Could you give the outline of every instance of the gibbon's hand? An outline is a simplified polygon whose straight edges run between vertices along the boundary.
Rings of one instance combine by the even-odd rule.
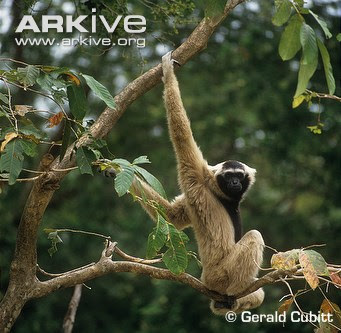
[[[165,54],[162,58],[162,62],[163,76],[166,77],[167,77],[169,72],[173,72],[174,63],[175,64],[179,65],[177,66],[181,66],[181,65],[177,60],[173,59],[172,58],[172,52],[174,51],[169,51],[169,52]]]

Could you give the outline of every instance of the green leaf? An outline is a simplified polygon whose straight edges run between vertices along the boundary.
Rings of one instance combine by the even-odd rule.
[[[189,236],[188,238],[187,234],[182,231],[180,231],[180,236],[183,242],[186,243],[189,241]]]
[[[284,0],[280,1],[276,9],[275,15],[273,17],[272,21],[274,25],[279,26],[280,26],[287,22],[290,16],[292,7],[291,2],[288,0]]]
[[[40,74],[36,81],[40,86],[42,89],[48,91],[48,92],[52,92],[53,90],[57,90],[66,88],[66,84],[64,80],[55,78],[51,75],[44,73],[40,73]]]
[[[48,249],[48,252],[51,257],[54,256],[52,255],[58,251],[57,244],[63,242],[61,238],[59,236],[57,231],[53,231],[48,234],[48,238],[51,242],[51,248]]]
[[[116,104],[113,97],[107,89],[106,87],[96,80],[91,76],[83,74],[82,76],[84,77],[87,83],[90,88],[95,94],[98,97],[103,101],[105,102],[107,106],[113,109],[116,107]]]
[[[324,32],[325,35],[327,39],[331,38],[332,36],[332,35],[329,30],[327,26],[327,24],[323,19],[319,18],[317,14],[313,13],[310,9],[309,12],[315,19],[321,27]]]
[[[336,39],[340,42],[341,42],[341,33],[339,33],[336,35]]]
[[[132,164],[128,161],[124,159],[118,158],[117,159],[113,159],[111,162],[111,163],[116,164],[117,164],[121,167],[125,167],[126,166],[130,167],[131,165]]]
[[[323,131],[324,124],[320,122],[317,123],[319,124],[312,126],[307,126],[308,129],[314,134],[318,134],[318,135],[322,134],[322,129]]]
[[[5,171],[9,173],[9,185],[13,185],[18,177],[22,169],[23,165],[24,156],[23,155],[23,149],[21,144],[18,139],[14,139],[7,144],[4,151],[1,155],[0,162],[0,173]]]
[[[297,262],[298,262],[299,251],[298,249],[295,249],[284,252],[279,252],[275,254],[271,257],[271,267],[275,269],[291,270],[296,267]]]
[[[319,281],[318,276],[329,276],[329,272],[327,268],[327,265],[323,257],[317,252],[313,250],[304,250],[300,252],[299,261],[302,267],[304,276],[306,280],[313,290],[319,285]]]
[[[183,240],[179,230],[176,229],[172,224],[168,224],[169,230],[169,235],[167,240],[166,245],[168,249],[164,254],[162,258],[165,264],[170,271],[175,274],[180,274],[184,272],[187,267],[188,262],[188,258],[186,248]]]
[[[37,154],[37,144],[30,140],[19,140],[20,143],[22,147],[23,153],[24,153],[28,156],[33,157]]]
[[[165,191],[162,185],[158,179],[146,170],[136,165],[133,166],[133,167],[139,175],[141,175],[150,186],[158,193],[164,198],[167,198]]]
[[[98,150],[94,148],[90,147],[89,148],[95,156],[95,160],[99,160],[99,159],[103,158],[103,157],[102,153]]]
[[[71,133],[71,123],[69,120],[65,119],[64,122],[64,127],[62,141],[62,145],[60,151],[60,155],[59,159],[61,162],[64,157],[70,141]]]
[[[115,189],[118,194],[120,197],[127,193],[131,186],[134,178],[134,169],[131,167],[126,166],[124,167],[123,167],[122,171],[118,173],[115,179]]]
[[[25,120],[29,121],[28,125],[26,125],[20,128],[19,131],[21,133],[28,136],[32,135],[38,139],[43,139],[45,136],[43,132],[34,126],[32,122],[30,120],[26,119]]]
[[[327,49],[321,40],[317,39],[317,44],[321,55],[324,68],[325,75],[328,87],[329,93],[331,95],[333,95],[335,91],[335,80],[333,75],[333,71],[330,60],[330,57]]]
[[[153,230],[148,237],[147,248],[147,258],[154,258],[165,244],[167,239],[168,233],[168,229],[167,222],[159,213],[157,216],[157,220],[156,225],[153,229]]]
[[[318,61],[317,56],[312,63],[305,64],[304,65],[302,59],[300,63],[300,67],[298,75],[298,82],[294,98],[296,98],[300,95],[304,93],[308,85],[310,79],[313,75],[316,70]]]
[[[302,63],[306,65],[306,64],[310,64],[314,63],[318,56],[317,44],[316,40],[316,36],[314,31],[310,26],[305,23],[303,23],[300,33],[300,41],[302,46],[303,52],[303,54]]]
[[[305,96],[303,95],[299,95],[298,97],[294,98],[292,104],[292,108],[296,108],[305,100]]]
[[[146,258],[149,259],[151,259],[155,257],[158,253],[157,249],[156,251],[156,246],[154,245],[156,241],[155,238],[156,240],[155,227],[152,232],[149,234],[147,242]],[[165,238],[166,240],[166,237]]]
[[[0,101],[1,101],[7,105],[9,103],[8,96],[0,92]]]
[[[76,162],[78,167],[79,167],[81,174],[88,174],[93,175],[91,164],[95,159],[95,157],[92,152],[92,151],[82,147],[79,147],[76,152]]]
[[[78,120],[82,120],[87,112],[88,108],[87,102],[84,90],[82,86],[83,85],[77,85],[73,84],[67,87],[67,95],[68,97],[70,110],[73,116]]]
[[[295,14],[290,20],[287,26],[281,36],[279,47],[279,54],[284,62],[294,57],[297,52],[301,49],[300,37],[300,33],[302,22],[298,14]]]
[[[17,69],[18,77],[18,81],[24,85],[26,88],[35,84],[38,77],[39,77],[40,71],[39,69],[32,65],[29,65],[23,68],[19,68]]]
[[[147,156],[141,156],[135,159],[134,160],[132,164],[140,164],[151,163],[148,158]]]
[[[195,252],[191,251],[189,251],[187,252],[188,256],[189,259],[193,258],[200,269],[202,269],[202,265],[201,261],[200,261],[198,256]]]

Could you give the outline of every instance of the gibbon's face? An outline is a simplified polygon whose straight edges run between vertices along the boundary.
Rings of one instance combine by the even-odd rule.
[[[256,170],[251,168],[246,165],[242,163],[237,161],[230,160],[219,164],[217,170],[215,174],[219,188],[225,195],[231,199],[236,200],[241,200],[243,196],[255,181],[255,176]]]

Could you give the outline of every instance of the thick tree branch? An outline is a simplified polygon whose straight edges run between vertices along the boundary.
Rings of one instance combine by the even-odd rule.
[[[222,295],[206,288],[204,284],[199,280],[191,275],[186,273],[176,275],[166,269],[155,267],[138,261],[143,259],[136,258],[129,255],[118,249],[116,242],[109,242],[103,251],[100,260],[96,263],[85,266],[83,268],[77,269],[61,274],[47,274],[56,277],[44,282],[38,282],[35,287],[33,293],[30,297],[42,297],[58,289],[63,288],[71,287],[110,273],[125,272],[147,275],[155,279],[160,279],[165,280],[176,281],[189,286],[209,298],[218,301],[226,302],[228,299],[226,295]],[[278,270],[270,272],[257,280],[241,292],[233,296],[240,298],[252,293],[253,292],[266,285],[281,281],[281,279],[295,274],[297,269],[291,270]],[[113,253],[117,254],[128,261],[113,261],[112,258]]]

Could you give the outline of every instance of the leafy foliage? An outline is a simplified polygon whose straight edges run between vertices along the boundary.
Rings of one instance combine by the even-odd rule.
[[[158,255],[158,254],[165,245],[168,249],[162,256],[163,261],[169,270],[176,274],[180,274],[186,270],[188,262],[188,256],[185,244],[188,240],[188,237],[183,232],[176,229],[173,224],[169,223],[160,213],[158,213],[156,226],[150,234],[148,238],[147,249],[147,258],[153,258]]]
[[[315,20],[328,40],[332,35],[327,26],[326,22],[311,10],[306,8],[306,4],[302,1],[276,0],[276,10],[273,19],[273,23],[278,26],[288,23],[281,36],[279,47],[279,54],[284,61],[292,59],[301,48],[302,54],[298,76],[297,88],[293,98],[296,99],[305,92],[308,85],[318,66],[318,48],[321,54],[326,78],[329,92],[332,95],[335,91],[335,82],[328,52],[322,41],[317,39],[314,29],[307,23],[304,17],[310,14]],[[291,16],[294,8],[295,14]],[[293,102],[294,106],[298,102]]]
[[[301,267],[305,278],[308,283],[313,290],[316,289],[319,284],[319,276],[329,276],[329,271],[328,271],[326,262],[320,253],[313,250],[301,250],[296,249],[285,252],[280,252],[272,256],[271,261],[271,266],[276,269],[288,270],[292,270],[296,268],[298,263]]]
[[[82,122],[88,111],[88,103],[85,94],[83,80],[79,78],[82,75],[76,75],[66,67],[40,66],[29,65],[15,69],[2,70],[0,80],[2,79],[10,84],[22,85],[23,90],[33,86],[41,89],[41,94],[45,95],[54,101],[61,111],[52,114],[48,119],[46,128],[52,128],[57,126],[64,120],[64,132],[60,154],[60,160],[64,157],[67,147],[73,137],[78,139],[78,134],[82,134],[87,131],[87,127],[83,126]],[[9,172],[9,185],[14,184],[22,169],[25,157],[23,153],[29,157],[33,157],[36,152],[36,147],[46,135],[32,122],[29,116],[32,113],[38,116],[43,115],[41,111],[27,105],[17,105],[11,106],[11,102],[8,95],[1,93],[0,100],[6,106],[0,106],[0,116],[5,116],[9,124],[5,134],[13,133],[11,138],[4,136],[0,138],[2,148],[0,151],[0,172]],[[91,143],[89,148],[80,148],[76,150],[76,160],[82,174],[87,173],[92,175],[91,163],[95,160],[95,156],[100,157],[101,155],[97,148],[90,147]],[[114,100],[107,89],[91,76],[83,75],[89,86],[99,98],[105,101],[110,107],[114,107]],[[71,114],[68,116],[61,104],[68,103]],[[14,138],[20,138],[20,141],[16,141],[9,145],[9,142]]]
[[[156,225],[148,237],[147,252],[147,258],[152,258],[158,255],[164,246],[168,249],[162,256],[163,261],[169,270],[176,274],[184,272],[188,264],[188,255],[185,244],[189,240],[186,234],[176,229],[172,223],[167,220],[168,218],[165,214],[163,208],[154,202],[147,199],[143,194],[142,189],[142,197],[137,200],[142,200],[145,204],[150,205],[155,211],[157,218]],[[134,181],[138,184],[140,178],[145,181],[157,192],[165,198],[166,194],[160,182],[151,174],[137,164],[150,163],[149,159],[145,156],[140,156],[131,163],[124,159],[116,159],[100,164],[102,170],[109,168],[114,168],[116,172],[116,177],[114,181],[114,188],[120,197],[129,192]],[[132,191],[132,195],[136,198],[135,194]]]

